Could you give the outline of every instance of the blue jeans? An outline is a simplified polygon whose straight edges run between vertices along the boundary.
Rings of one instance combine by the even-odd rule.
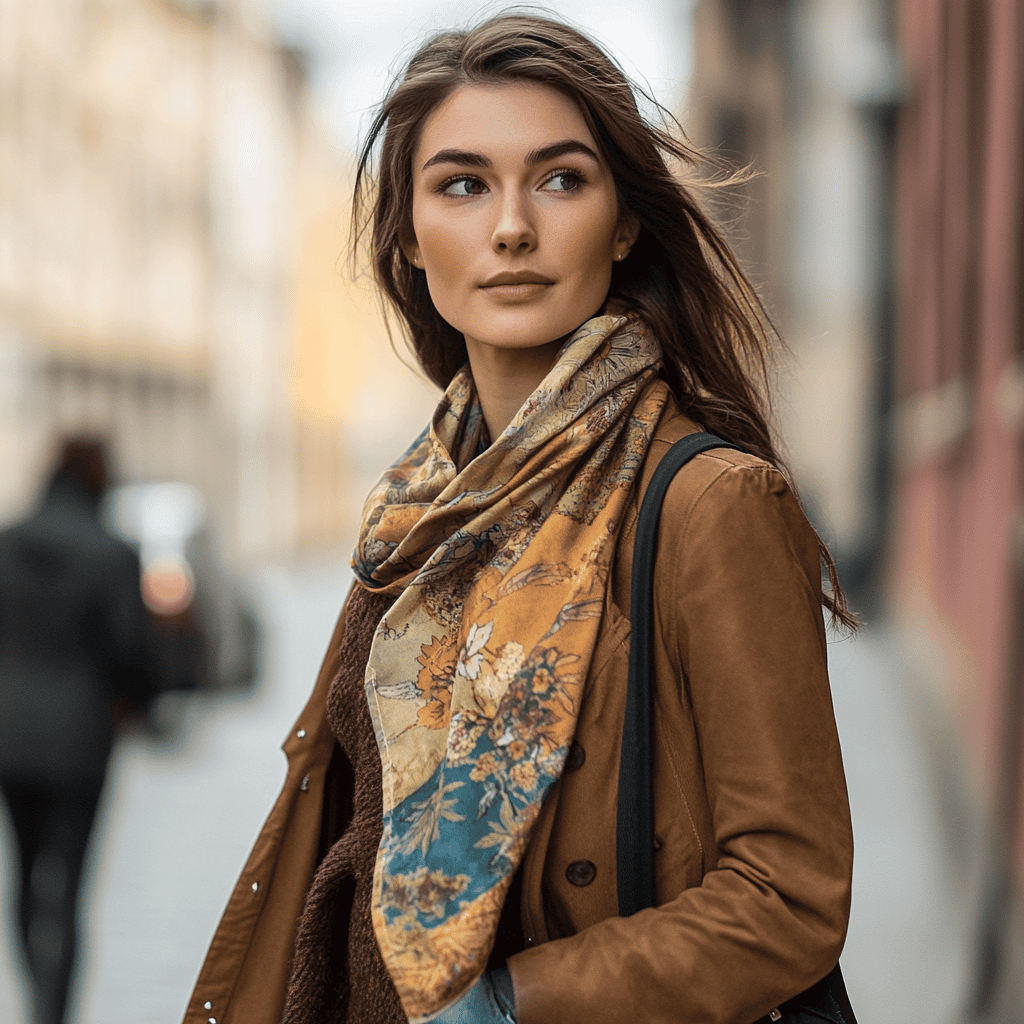
[[[499,968],[485,974],[457,1001],[432,1020],[431,1024],[515,1024],[514,1003],[511,980],[507,968]]]

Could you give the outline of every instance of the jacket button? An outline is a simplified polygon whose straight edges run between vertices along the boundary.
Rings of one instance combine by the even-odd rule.
[[[590,860],[582,860],[571,863],[566,870],[566,876],[568,881],[575,886],[582,887],[591,884],[596,876],[596,867]]]
[[[567,759],[566,764],[567,769],[574,771],[579,769],[584,764],[586,757],[586,753],[584,748],[578,742],[573,742],[570,749]]]

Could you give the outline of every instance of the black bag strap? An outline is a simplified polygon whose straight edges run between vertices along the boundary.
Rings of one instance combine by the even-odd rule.
[[[628,686],[623,731],[618,790],[616,855],[619,914],[624,917],[655,904],[653,841],[653,789],[651,740],[653,617],[653,575],[659,518],[667,489],[678,470],[698,454],[715,448],[742,449],[710,433],[693,433],[674,443],[658,465],[647,488],[640,510],[633,556],[630,604],[631,631]]]
[[[668,487],[678,471],[699,453],[718,448],[744,450],[710,433],[694,433],[675,443],[656,468],[641,504],[634,547],[630,604],[631,633],[628,682],[618,788],[616,846],[619,915],[624,917],[655,905],[652,746],[652,725],[653,575],[660,513]],[[764,1024],[770,1021],[793,1022],[827,1021],[836,1024],[857,1024],[838,963],[825,978],[763,1019]]]

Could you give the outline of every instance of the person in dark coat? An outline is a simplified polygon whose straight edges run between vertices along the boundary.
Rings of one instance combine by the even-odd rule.
[[[77,893],[89,839],[116,733],[128,716],[145,709],[155,692],[149,664],[146,612],[140,595],[138,554],[106,530],[99,519],[99,506],[109,478],[103,442],[80,436],[65,441],[39,506],[25,519],[0,533],[0,785],[16,838],[21,874],[15,905],[37,1024],[59,1024],[64,1020],[78,942]]]

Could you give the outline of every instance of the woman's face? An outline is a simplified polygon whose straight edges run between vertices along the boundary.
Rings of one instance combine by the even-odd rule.
[[[445,320],[465,335],[471,358],[482,347],[529,349],[547,345],[567,334],[598,312],[608,295],[613,262],[627,253],[639,230],[633,219],[620,217],[612,175],[575,104],[558,91],[539,84],[515,83],[460,87],[426,119],[413,160],[412,236],[402,243],[407,258],[425,271],[432,302]]]

